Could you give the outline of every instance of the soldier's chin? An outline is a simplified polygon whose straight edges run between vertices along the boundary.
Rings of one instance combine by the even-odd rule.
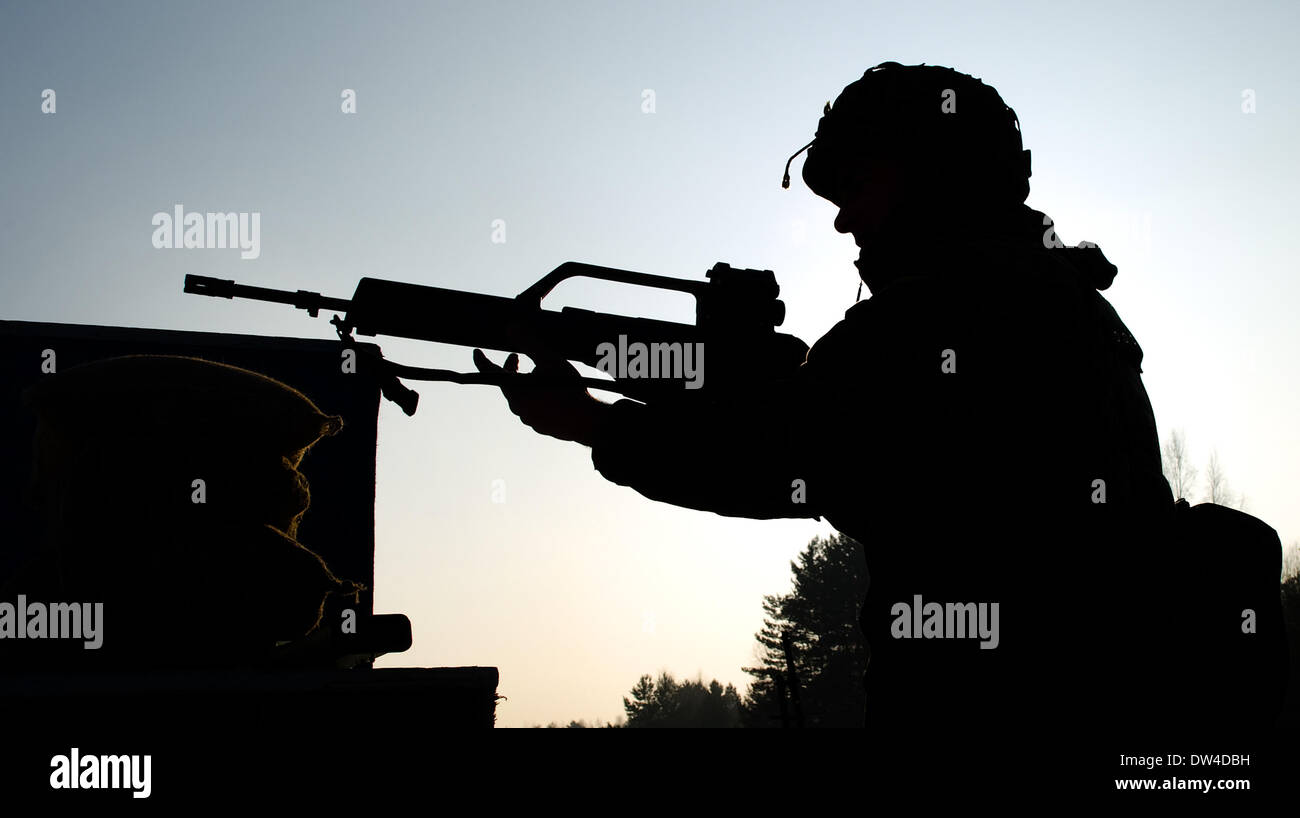
[[[859,274],[859,277],[870,289],[872,282],[871,268],[869,263],[864,261],[865,249],[853,263]]]
[[[864,247],[860,249],[858,257],[853,261],[853,265],[857,268],[860,274],[867,272],[869,262],[866,261],[866,257],[868,253],[868,249]]]

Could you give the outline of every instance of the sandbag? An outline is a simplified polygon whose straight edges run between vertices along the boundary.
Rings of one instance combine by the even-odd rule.
[[[183,356],[125,356],[71,368],[46,378],[23,395],[38,420],[29,498],[44,529],[38,557],[5,587],[6,598],[21,592],[33,599],[104,602],[107,625],[103,649],[66,655],[97,666],[211,666],[257,664],[276,643],[297,639],[317,627],[327,597],[333,593],[355,594],[361,587],[336,578],[320,557],[295,539],[299,521],[310,505],[310,488],[298,467],[314,443],[342,429],[342,419],[322,412],[307,397],[282,382],[245,369]]]

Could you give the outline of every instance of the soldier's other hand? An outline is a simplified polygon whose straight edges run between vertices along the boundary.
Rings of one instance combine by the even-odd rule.
[[[510,376],[500,387],[512,412],[531,428],[542,434],[587,445],[593,444],[601,414],[609,406],[591,396],[578,379],[581,375],[567,360],[544,352],[530,354],[536,365],[532,373],[518,374],[519,355],[511,352],[502,366],[494,365],[480,349],[475,349],[472,354],[475,365],[480,373]]]

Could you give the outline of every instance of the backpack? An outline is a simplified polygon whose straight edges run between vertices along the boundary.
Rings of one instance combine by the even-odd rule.
[[[1188,726],[1268,729],[1281,712],[1287,683],[1289,656],[1280,590],[1282,547],[1277,532],[1257,517],[1212,502],[1192,506],[1181,498],[1174,505],[1169,546],[1170,563],[1162,603],[1172,635],[1167,679],[1170,714]]]

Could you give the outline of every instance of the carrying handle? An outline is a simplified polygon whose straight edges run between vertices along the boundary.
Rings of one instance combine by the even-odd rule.
[[[707,286],[708,282],[685,280],[661,275],[644,273],[570,261],[560,265],[519,294],[515,299],[528,307],[540,308],[541,302],[558,284],[567,279],[581,277],[685,292],[695,296],[697,302]]]

